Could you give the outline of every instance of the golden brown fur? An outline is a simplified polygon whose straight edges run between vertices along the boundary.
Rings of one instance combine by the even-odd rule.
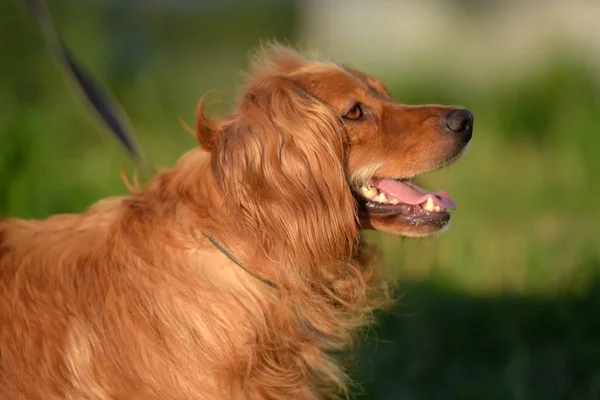
[[[453,153],[453,144],[435,137],[430,119],[452,109],[434,106],[416,110],[393,102],[379,81],[333,63],[311,63],[292,52],[275,46],[266,50],[247,83],[235,112],[220,122],[209,121],[199,106],[196,135],[201,146],[184,155],[172,169],[156,176],[148,186],[129,196],[104,200],[80,215],[58,215],[41,221],[0,220],[0,399],[312,399],[345,395],[349,382],[333,354],[350,346],[383,297],[359,235],[360,221],[350,182],[367,180],[377,172],[414,175],[440,164]],[[360,129],[343,120],[342,111],[352,96],[359,97],[378,117]],[[273,289],[236,265],[203,236],[208,234],[228,249],[248,269],[279,286]],[[402,125],[407,133],[392,140],[390,135]],[[392,231],[390,218],[379,221],[384,230]],[[406,226],[393,233],[406,233]]]

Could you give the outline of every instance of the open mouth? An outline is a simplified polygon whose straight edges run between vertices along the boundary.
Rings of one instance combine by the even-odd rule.
[[[395,216],[400,217],[406,222],[412,225],[430,225],[440,228],[446,225],[450,218],[450,210],[456,209],[456,204],[446,191],[430,192],[408,180],[400,179],[373,178],[366,184],[354,189],[361,212],[374,216]]]

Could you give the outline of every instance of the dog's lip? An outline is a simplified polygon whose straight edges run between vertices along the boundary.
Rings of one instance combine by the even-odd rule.
[[[394,204],[389,204],[379,203],[368,199],[356,193],[355,196],[360,212],[375,216],[392,216],[401,217],[411,223],[418,225],[423,225],[433,223],[437,224],[448,221],[450,217],[450,212],[446,209],[439,211],[427,211],[423,209],[421,205],[413,205],[404,203]]]
[[[450,219],[449,209],[455,209],[456,205],[449,195],[445,191],[431,192],[424,189],[405,178],[385,178],[375,177],[367,184],[353,190],[357,203],[359,213],[366,217],[397,218],[412,226],[425,226],[436,227],[440,229],[447,225]],[[394,203],[377,201],[376,197],[382,193],[386,194],[388,200],[392,198]],[[377,196],[371,193],[361,193],[361,189],[366,187],[376,190]]]

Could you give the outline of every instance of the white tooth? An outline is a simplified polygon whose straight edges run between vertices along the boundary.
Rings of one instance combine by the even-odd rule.
[[[386,195],[383,193],[381,193],[375,197],[375,200],[378,202],[383,203],[387,203],[388,201]]]
[[[394,198],[390,199],[389,198],[389,203],[393,204],[394,205],[398,204],[401,202],[398,199]]]
[[[366,197],[370,199],[372,199],[376,194],[376,190],[375,188],[371,186],[367,187],[368,186],[362,186],[360,189],[362,194]]]
[[[434,211],[435,204],[434,203],[433,199],[430,197],[428,197],[426,202],[422,205],[423,210],[428,211]]]
[[[441,207],[437,205],[434,206],[434,211],[436,212],[440,212],[442,211],[442,207]]]

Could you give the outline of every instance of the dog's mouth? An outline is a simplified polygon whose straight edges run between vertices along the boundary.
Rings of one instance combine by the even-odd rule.
[[[446,226],[450,218],[450,210],[456,209],[456,204],[446,191],[430,192],[406,179],[373,178],[366,184],[354,189],[355,196],[358,202],[360,212],[370,217],[390,217],[401,218],[404,224],[422,227],[428,227],[432,230],[439,230]]]

